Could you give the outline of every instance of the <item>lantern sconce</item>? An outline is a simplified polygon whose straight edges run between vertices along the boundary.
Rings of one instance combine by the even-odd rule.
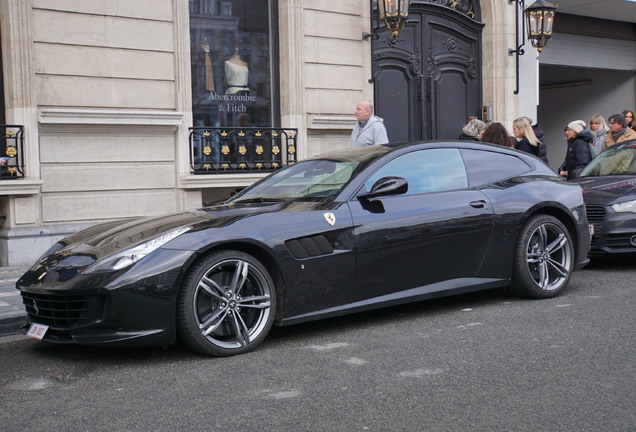
[[[509,4],[515,3],[516,35],[516,49],[509,49],[509,56],[516,54],[516,87],[514,94],[519,94],[519,56],[525,54],[524,46],[526,38],[526,26],[528,29],[528,38],[533,46],[540,52],[546,46],[552,35],[555,11],[558,6],[546,0],[538,0],[531,5],[525,8],[525,0],[508,0]],[[521,38],[519,34],[519,10],[523,10],[526,20],[521,22]]]
[[[373,17],[374,5],[377,3],[378,14],[376,15],[377,21],[371,33],[363,33],[362,39],[367,40],[370,38],[378,39],[380,35],[377,33],[385,27],[390,33],[388,37],[389,43],[393,46],[397,44],[397,38],[400,30],[402,30],[407,22],[409,12],[410,0],[369,0],[370,6],[370,16]]]

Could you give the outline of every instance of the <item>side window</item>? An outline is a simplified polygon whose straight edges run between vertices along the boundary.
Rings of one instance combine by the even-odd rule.
[[[487,151],[462,149],[461,151],[466,165],[466,169],[471,187],[475,187],[518,176],[528,172],[532,169],[524,162],[516,156]]]
[[[373,174],[365,183],[367,193],[376,181],[383,177],[396,176],[405,178],[408,183],[408,194],[417,194],[467,188],[468,182],[463,161],[458,149],[425,149],[402,155],[389,162]]]

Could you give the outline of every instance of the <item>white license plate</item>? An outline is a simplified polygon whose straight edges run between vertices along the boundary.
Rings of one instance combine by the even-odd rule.
[[[589,224],[589,230],[591,236],[592,234],[592,237],[595,233],[595,228],[593,224]]]
[[[49,328],[49,326],[40,324],[32,323],[30,326],[28,331],[26,335],[29,337],[37,339],[42,340],[46,333]]]

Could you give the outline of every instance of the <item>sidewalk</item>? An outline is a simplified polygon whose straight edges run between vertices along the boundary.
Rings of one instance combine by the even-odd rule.
[[[15,288],[15,283],[20,276],[29,269],[27,267],[0,267],[0,336],[5,335],[18,333],[20,328],[25,322],[25,311],[19,291]]]

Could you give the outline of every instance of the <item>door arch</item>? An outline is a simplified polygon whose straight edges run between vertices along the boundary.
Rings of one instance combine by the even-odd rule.
[[[372,44],[373,77],[376,113],[384,119],[390,141],[394,142],[415,140],[452,139],[459,136],[468,116],[480,116],[482,104],[481,38],[482,26],[478,0],[413,0],[410,7],[408,23],[395,40],[390,38],[387,30],[382,30]]]

